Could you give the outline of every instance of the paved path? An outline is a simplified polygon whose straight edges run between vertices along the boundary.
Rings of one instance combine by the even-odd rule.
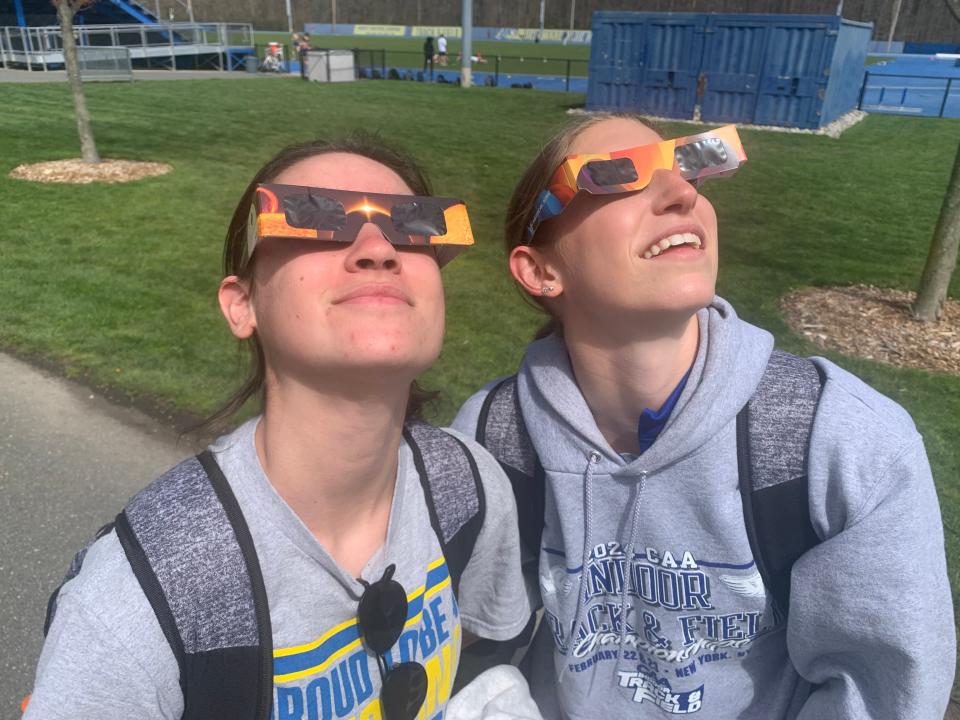
[[[73,554],[99,526],[113,519],[128,497],[193,450],[187,443],[139,412],[117,408],[87,389],[0,354],[0,578],[0,720],[19,718],[19,701],[31,686],[35,666],[42,642],[42,628],[47,598],[59,582]]]
[[[299,79],[299,74],[257,73],[250,73],[242,71],[224,71],[182,70],[178,71],[162,70],[142,70],[134,69],[133,74],[134,80],[188,80],[205,79],[228,80],[295,78]],[[54,70],[48,71],[36,70],[32,71],[7,69],[0,68],[0,83],[30,83],[63,82],[67,81],[65,70]]]

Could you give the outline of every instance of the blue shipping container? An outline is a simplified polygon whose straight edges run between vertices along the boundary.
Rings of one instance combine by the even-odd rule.
[[[766,124],[806,128],[817,128],[856,108],[872,26],[829,16],[737,14],[602,12],[594,12],[587,109],[630,109],[657,116],[708,121]]]

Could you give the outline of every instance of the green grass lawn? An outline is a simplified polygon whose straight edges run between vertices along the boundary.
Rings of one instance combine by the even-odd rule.
[[[486,63],[474,64],[474,70],[494,71],[496,64],[496,56],[500,56],[499,68],[501,72],[550,75],[565,75],[567,66],[566,60],[570,58],[570,73],[575,76],[587,76],[590,47],[586,45],[574,45],[546,44],[500,41],[473,41],[472,54],[479,52],[487,59]],[[311,36],[311,47],[318,49],[353,49],[382,50],[386,52],[385,63],[387,67],[419,68],[423,66],[422,38],[404,38],[345,36]],[[289,56],[290,37],[287,33],[260,31],[255,33],[259,54],[263,54],[262,47],[272,41],[285,45],[285,53]],[[450,38],[448,46],[448,68],[454,71],[459,69],[460,40]]]
[[[0,123],[0,349],[35,359],[161,413],[206,414],[228,396],[241,375],[237,351],[215,306],[222,241],[231,211],[248,179],[265,159],[286,143],[361,127],[378,130],[416,154],[430,171],[437,193],[463,197],[468,202],[478,244],[445,269],[449,323],[444,353],[424,383],[443,392],[438,419],[449,420],[458,404],[487,379],[513,371],[540,317],[525,306],[507,278],[499,236],[503,209],[521,169],[579,96],[479,88],[468,91],[430,84],[367,82],[338,85],[307,84],[295,79],[252,79],[248,81],[186,81],[88,85],[86,91],[102,156],[170,162],[173,174],[129,184],[77,186],[31,184],[6,178],[17,164],[79,156],[67,85],[0,85],[5,110]],[[859,283],[913,289],[918,280],[943,197],[960,132],[960,121],[873,115],[835,140],[820,136],[743,131],[750,160],[735,179],[708,183],[704,189],[719,211],[721,237],[720,290],[746,319],[773,331],[783,348],[807,354],[822,353],[787,328],[776,307],[784,292],[803,286]],[[943,507],[953,588],[960,589],[960,446],[955,439],[960,410],[960,378],[894,367],[825,353],[910,410],[926,440]],[[692,129],[677,122],[665,130],[682,134]],[[960,297],[960,273],[951,286],[952,297]]]

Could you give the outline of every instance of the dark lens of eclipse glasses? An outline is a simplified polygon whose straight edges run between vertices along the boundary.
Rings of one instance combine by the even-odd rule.
[[[443,209],[440,205],[427,199],[395,204],[391,209],[391,218],[397,231],[413,235],[442,236],[446,234],[447,230]]]
[[[413,720],[419,712],[427,693],[427,675],[423,666],[416,662],[406,662],[387,668],[383,656],[399,639],[407,620],[408,604],[405,590],[399,583],[392,579],[396,568],[392,563],[385,570],[380,580],[370,583],[360,579],[365,588],[358,605],[358,626],[364,642],[369,649],[376,654],[382,681],[382,687],[380,697],[382,713],[386,720]]]
[[[709,168],[724,165],[728,160],[728,155],[722,139],[716,138],[705,138],[705,139],[680,146],[675,149],[675,158],[678,167],[683,174],[693,174]]]
[[[287,224],[291,227],[305,229],[314,229],[320,231],[336,231],[341,229],[346,225],[347,217],[342,204],[335,199],[320,195],[311,194],[302,196],[283,197],[282,206]]]
[[[585,164],[584,169],[595,185],[602,187],[629,184],[638,181],[638,175],[633,161],[629,158],[616,158],[618,159],[592,161]]]

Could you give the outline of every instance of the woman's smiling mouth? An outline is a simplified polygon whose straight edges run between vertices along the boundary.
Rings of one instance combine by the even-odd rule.
[[[408,294],[395,285],[380,283],[372,283],[359,286],[345,293],[334,300],[333,305],[350,303],[355,304],[401,304],[414,305]]]
[[[703,242],[700,236],[692,232],[683,232],[669,235],[652,244],[643,254],[644,259],[651,259],[677,247],[691,247],[697,250],[702,248]]]

